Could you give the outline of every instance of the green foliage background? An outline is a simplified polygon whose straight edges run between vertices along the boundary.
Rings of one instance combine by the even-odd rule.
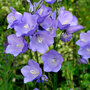
[[[56,90],[52,87],[57,86],[57,90],[71,90],[69,89],[78,90],[90,90],[90,63],[86,64],[82,64],[78,63],[78,57],[80,57],[77,53],[77,52],[79,48],[75,43],[79,38],[79,34],[82,32],[88,32],[86,31],[90,30],[90,1],[88,0],[62,0],[62,2],[60,3],[55,3],[51,5],[48,5],[48,4],[44,2],[46,6],[50,6],[53,10],[54,11],[56,7],[58,8],[62,6],[64,6],[66,10],[68,10],[74,14],[72,15],[76,15],[78,19],[79,23],[85,27],[84,29],[73,34],[73,37],[69,42],[65,43],[61,41],[60,40],[60,35],[61,31],[59,30],[57,30],[56,46],[56,50],[63,55],[64,61],[61,70],[57,73],[55,74],[51,73],[50,76],[48,75],[51,81],[49,82],[44,83],[43,87],[44,89],[45,90]],[[9,29],[8,31],[7,28],[8,25],[6,17],[10,12],[10,6],[14,7],[19,13],[28,12],[29,6],[29,4],[25,1],[27,0],[0,0],[0,90],[32,90],[36,87],[40,87],[38,86],[42,85],[35,82],[31,82],[26,84],[23,83],[23,78],[24,78],[20,72],[20,70],[23,66],[27,64],[28,59],[33,58],[31,59],[36,60],[34,52],[30,53],[32,52],[29,50],[25,53],[18,56],[16,58],[9,54],[4,54],[4,48],[5,50],[4,44],[7,40],[7,36],[13,33],[15,33],[14,30]],[[41,54],[38,54],[39,60],[41,66],[42,68],[42,62],[40,58]],[[56,84],[51,82],[55,79],[54,78],[55,76],[57,81]],[[52,49],[53,47],[54,46],[50,46],[48,50]],[[40,0],[38,0],[33,0],[33,2],[36,2]],[[26,38],[27,40],[29,39],[27,38]],[[47,72],[46,74],[48,74]]]

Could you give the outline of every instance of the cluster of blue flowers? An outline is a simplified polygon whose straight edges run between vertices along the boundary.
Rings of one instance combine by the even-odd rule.
[[[16,56],[27,51],[28,48],[35,52],[36,51],[41,53],[42,54],[41,58],[44,64],[44,66],[43,70],[46,72],[57,72],[60,70],[63,60],[63,58],[61,54],[60,54],[55,50],[51,50],[46,53],[48,47],[54,43],[54,37],[56,37],[56,31],[58,27],[61,30],[65,30],[65,34],[64,32],[61,36],[61,40],[65,42],[69,41],[72,37],[72,33],[73,33],[80,30],[84,28],[83,26],[78,24],[78,21],[75,15],[74,17],[71,12],[65,10],[64,7],[62,7],[59,9],[57,17],[56,18],[56,13],[57,11],[52,12],[52,10],[50,7],[46,7],[43,3],[43,0],[41,0],[37,3],[34,3],[34,7],[32,4],[30,1],[31,0],[27,0],[30,4],[30,6],[29,11],[33,13],[32,14],[27,12],[25,12],[22,14],[16,11],[14,8],[10,7],[11,11],[11,13],[7,16],[7,20],[9,24],[8,26],[8,30],[10,28],[12,29],[13,27],[16,33],[17,34],[12,34],[8,36],[8,45],[6,48],[5,52],[8,53],[12,54],[15,56]],[[30,82],[34,80],[35,80],[38,82],[40,82],[40,78],[42,78],[42,82],[45,81],[47,81],[48,77],[47,76],[42,74],[42,70],[39,65],[38,63],[33,60],[30,59],[28,62],[28,65],[24,66],[21,70],[22,75],[23,73],[24,79],[24,83]],[[78,45],[80,44],[81,48],[80,46],[79,54],[85,57],[90,58],[90,39],[89,42],[83,36],[82,38],[82,33],[80,41],[81,40],[79,44]],[[29,45],[26,41],[23,36],[29,36],[30,38],[30,40]],[[57,0],[44,0],[48,3],[51,4],[55,2]],[[87,32],[88,36],[86,37],[89,37],[90,32]],[[82,44],[83,42],[84,48],[83,50],[83,46],[81,46],[81,42]],[[88,55],[84,55],[84,50],[85,52]],[[87,35],[84,32],[85,36]],[[36,8],[39,7],[38,9]],[[84,44],[87,43],[89,44]]]
[[[80,45],[80,49],[78,50],[78,54],[81,55],[81,58],[79,58],[79,62],[82,63],[87,64],[88,60],[89,57],[90,59],[90,31],[87,31],[87,33],[84,33],[84,32],[80,34],[80,38],[76,43],[79,47]]]

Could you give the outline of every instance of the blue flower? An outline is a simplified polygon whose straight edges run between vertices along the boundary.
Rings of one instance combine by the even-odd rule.
[[[38,16],[36,15],[31,15],[30,13],[24,12],[23,19],[22,17],[22,22],[18,24],[14,25],[14,28],[16,32],[16,34],[18,37],[24,35],[30,36],[30,35],[34,34],[35,31],[37,27],[37,20]]]
[[[7,16],[7,20],[9,24],[8,26],[8,30],[10,27],[11,29],[14,28],[14,24],[16,24],[20,22],[22,17],[22,14],[18,12],[12,7],[10,7],[10,8],[12,12]]]
[[[37,32],[36,32],[30,40],[29,47],[32,51],[37,51],[43,54],[44,53],[47,51],[48,47],[49,46],[53,44],[54,42],[53,37],[46,31],[39,31]]]
[[[15,56],[20,55],[18,54],[22,53],[26,52],[28,48],[28,44],[27,43],[23,37],[18,37],[14,34],[12,34],[8,36],[8,45],[5,51],[5,53],[9,53],[14,55]]]
[[[58,53],[58,52],[54,50],[50,50],[50,51],[41,56],[41,58],[44,64],[44,71],[47,72],[58,72],[60,70],[61,66],[61,65],[63,61],[62,55]]]
[[[69,40],[72,38],[72,34],[69,34],[65,33],[61,35],[61,40],[65,42],[71,41]]]
[[[82,32],[84,33],[80,33],[80,38],[76,43],[78,46],[83,47],[85,45],[89,42],[90,42],[90,31],[89,31],[86,33]]]
[[[55,2],[57,0],[45,0],[47,3],[51,4]]]
[[[39,64],[34,61],[30,59],[28,62],[28,65],[24,66],[21,70],[22,75],[23,73],[24,79],[24,83],[31,82],[34,80],[35,80],[41,77],[42,75],[42,71],[39,65]]]

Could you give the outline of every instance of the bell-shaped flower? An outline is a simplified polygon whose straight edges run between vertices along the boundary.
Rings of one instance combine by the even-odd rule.
[[[90,58],[90,42],[86,42],[88,43],[86,44],[82,47],[80,47],[79,51],[78,49],[78,54],[82,56],[82,57],[88,59],[86,58]]]
[[[40,90],[38,88],[34,88],[33,90]]]
[[[87,31],[87,33],[82,32],[84,33],[80,33],[80,39],[75,43],[79,46],[82,47],[88,43],[86,42],[90,42],[90,31]]]
[[[15,24],[19,23],[22,17],[22,14],[18,12],[12,7],[10,7],[10,8],[12,12],[9,14],[8,14],[7,18],[8,24],[9,22],[8,29],[11,28],[11,29],[14,28],[14,24]]]
[[[27,43],[23,37],[18,37],[14,34],[12,34],[8,36],[8,44],[6,48],[5,53],[9,53],[14,55],[15,56],[20,55],[18,54],[22,53],[26,52],[28,48],[28,44]]]
[[[41,82],[47,82],[48,81],[48,77],[46,75],[43,75],[41,76],[41,80],[40,80],[40,78],[39,79],[38,78],[36,82],[41,83]],[[42,81],[41,81],[42,80]]]
[[[55,2],[57,0],[45,0],[47,3],[51,4]]]
[[[78,21],[75,15],[74,17],[71,12],[64,10],[64,7],[61,7],[59,11],[59,15],[57,21],[58,19],[58,27],[63,30],[66,29],[67,31],[67,33],[73,33],[80,30],[84,28],[83,26],[79,25],[78,26]]]
[[[43,21],[44,22],[40,24],[42,28],[49,32],[52,37],[55,37],[56,35],[57,25],[57,21],[55,20],[53,20],[49,17],[45,18],[45,20]]]
[[[16,32],[16,35],[19,37],[23,35],[27,35],[28,36],[32,35],[35,31],[37,27],[37,20],[38,16],[36,15],[31,15],[30,13],[24,12],[23,18],[22,19],[22,23],[21,23],[14,25],[14,28]]]
[[[39,17],[37,21],[39,24],[43,22],[46,17],[52,13],[52,9],[48,7],[46,7],[43,3],[42,7],[37,10],[36,13]]]
[[[73,35],[71,34],[69,34],[65,33],[61,35],[61,40],[65,42],[66,42],[70,41]]]
[[[58,72],[60,70],[63,60],[63,59],[62,55],[58,53],[58,52],[54,50],[50,50],[50,51],[41,56],[41,58],[44,64],[44,71],[47,72]]]
[[[44,31],[39,31],[37,32],[36,32],[30,40],[29,47],[32,51],[37,51],[43,54],[44,53],[47,51],[48,47],[49,46],[53,44],[54,42],[53,37],[48,33],[50,32]]]
[[[82,57],[80,58],[79,59],[79,63],[87,64],[88,63],[88,59],[86,59]]]
[[[31,82],[34,80],[36,80],[42,76],[42,70],[39,65],[38,63],[33,60],[30,59],[28,62],[28,65],[24,66],[21,70],[22,75],[23,73],[24,79],[24,83]]]

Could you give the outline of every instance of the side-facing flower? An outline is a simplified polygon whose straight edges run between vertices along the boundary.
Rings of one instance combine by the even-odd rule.
[[[32,89],[35,90],[40,90],[38,88],[34,88],[36,89]]]
[[[82,56],[82,57],[88,59],[86,58],[90,58],[90,42],[87,43],[87,44],[82,47],[80,47],[79,51],[78,49],[78,54]]]
[[[44,22],[40,24],[42,28],[43,28],[50,33],[51,36],[54,37],[56,36],[57,25],[57,21],[55,20],[53,20],[49,17],[45,18],[45,20],[43,21]]]
[[[22,14],[18,12],[12,7],[10,7],[10,8],[12,12],[9,14],[8,13],[7,20],[9,24],[7,28],[9,29],[10,27],[11,29],[14,28],[14,24],[15,24],[19,23],[22,17]]]
[[[36,15],[31,15],[30,13],[24,12],[23,18],[22,19],[22,23],[16,24],[15,23],[14,28],[16,32],[16,34],[18,37],[24,35],[28,35],[26,36],[31,35],[35,32],[35,31],[37,27],[37,20],[38,16]]]
[[[80,59],[79,57],[79,62],[85,64],[89,63],[88,62],[88,59],[86,59],[82,57]]]
[[[40,82],[47,82],[48,81],[48,77],[46,75],[42,75],[41,80],[40,80],[40,78],[39,79],[37,79],[37,82],[40,83]],[[41,81],[42,80],[42,81]]]
[[[73,35],[71,34],[69,34],[65,33],[61,35],[61,40],[65,42],[71,41],[69,40],[71,39]]]
[[[39,16],[37,21],[39,24],[43,22],[46,17],[52,13],[52,9],[48,7],[47,7],[43,4],[41,8],[39,8],[36,12],[37,15]]]
[[[58,72],[60,70],[62,62],[63,62],[63,58],[61,54],[60,55],[57,51],[53,50],[50,50],[50,51],[41,56],[41,58],[44,64],[44,71],[47,72]]]
[[[37,51],[43,54],[44,53],[47,51],[48,47],[49,46],[53,44],[54,42],[53,37],[48,33],[50,32],[44,31],[39,31],[37,32],[36,32],[30,40],[29,47],[32,51]]]
[[[47,3],[51,4],[55,2],[57,0],[45,0]]]
[[[81,47],[82,47],[88,43],[86,42],[90,42],[90,31],[89,31],[86,33],[82,32],[84,33],[80,33],[80,39],[75,43],[78,45]]]
[[[22,53],[26,52],[28,48],[28,44],[27,43],[23,37],[18,37],[14,34],[12,34],[8,36],[8,45],[5,51],[5,53],[9,53],[14,55],[15,56],[20,55],[18,54]]]
[[[28,0],[26,1],[30,3],[29,11],[32,12],[34,11],[34,8],[30,0]]]
[[[59,13],[58,20],[57,18],[58,22],[58,27],[63,30],[66,29],[67,33],[73,33],[80,30],[84,28],[82,25],[78,25],[78,21],[75,15],[74,17],[71,12],[64,10],[64,7],[61,7]]]
[[[42,71],[38,63],[30,59],[28,62],[28,65],[24,66],[21,70],[22,75],[23,73],[24,79],[24,83],[31,82],[34,80],[35,80],[41,77],[42,75]]]

